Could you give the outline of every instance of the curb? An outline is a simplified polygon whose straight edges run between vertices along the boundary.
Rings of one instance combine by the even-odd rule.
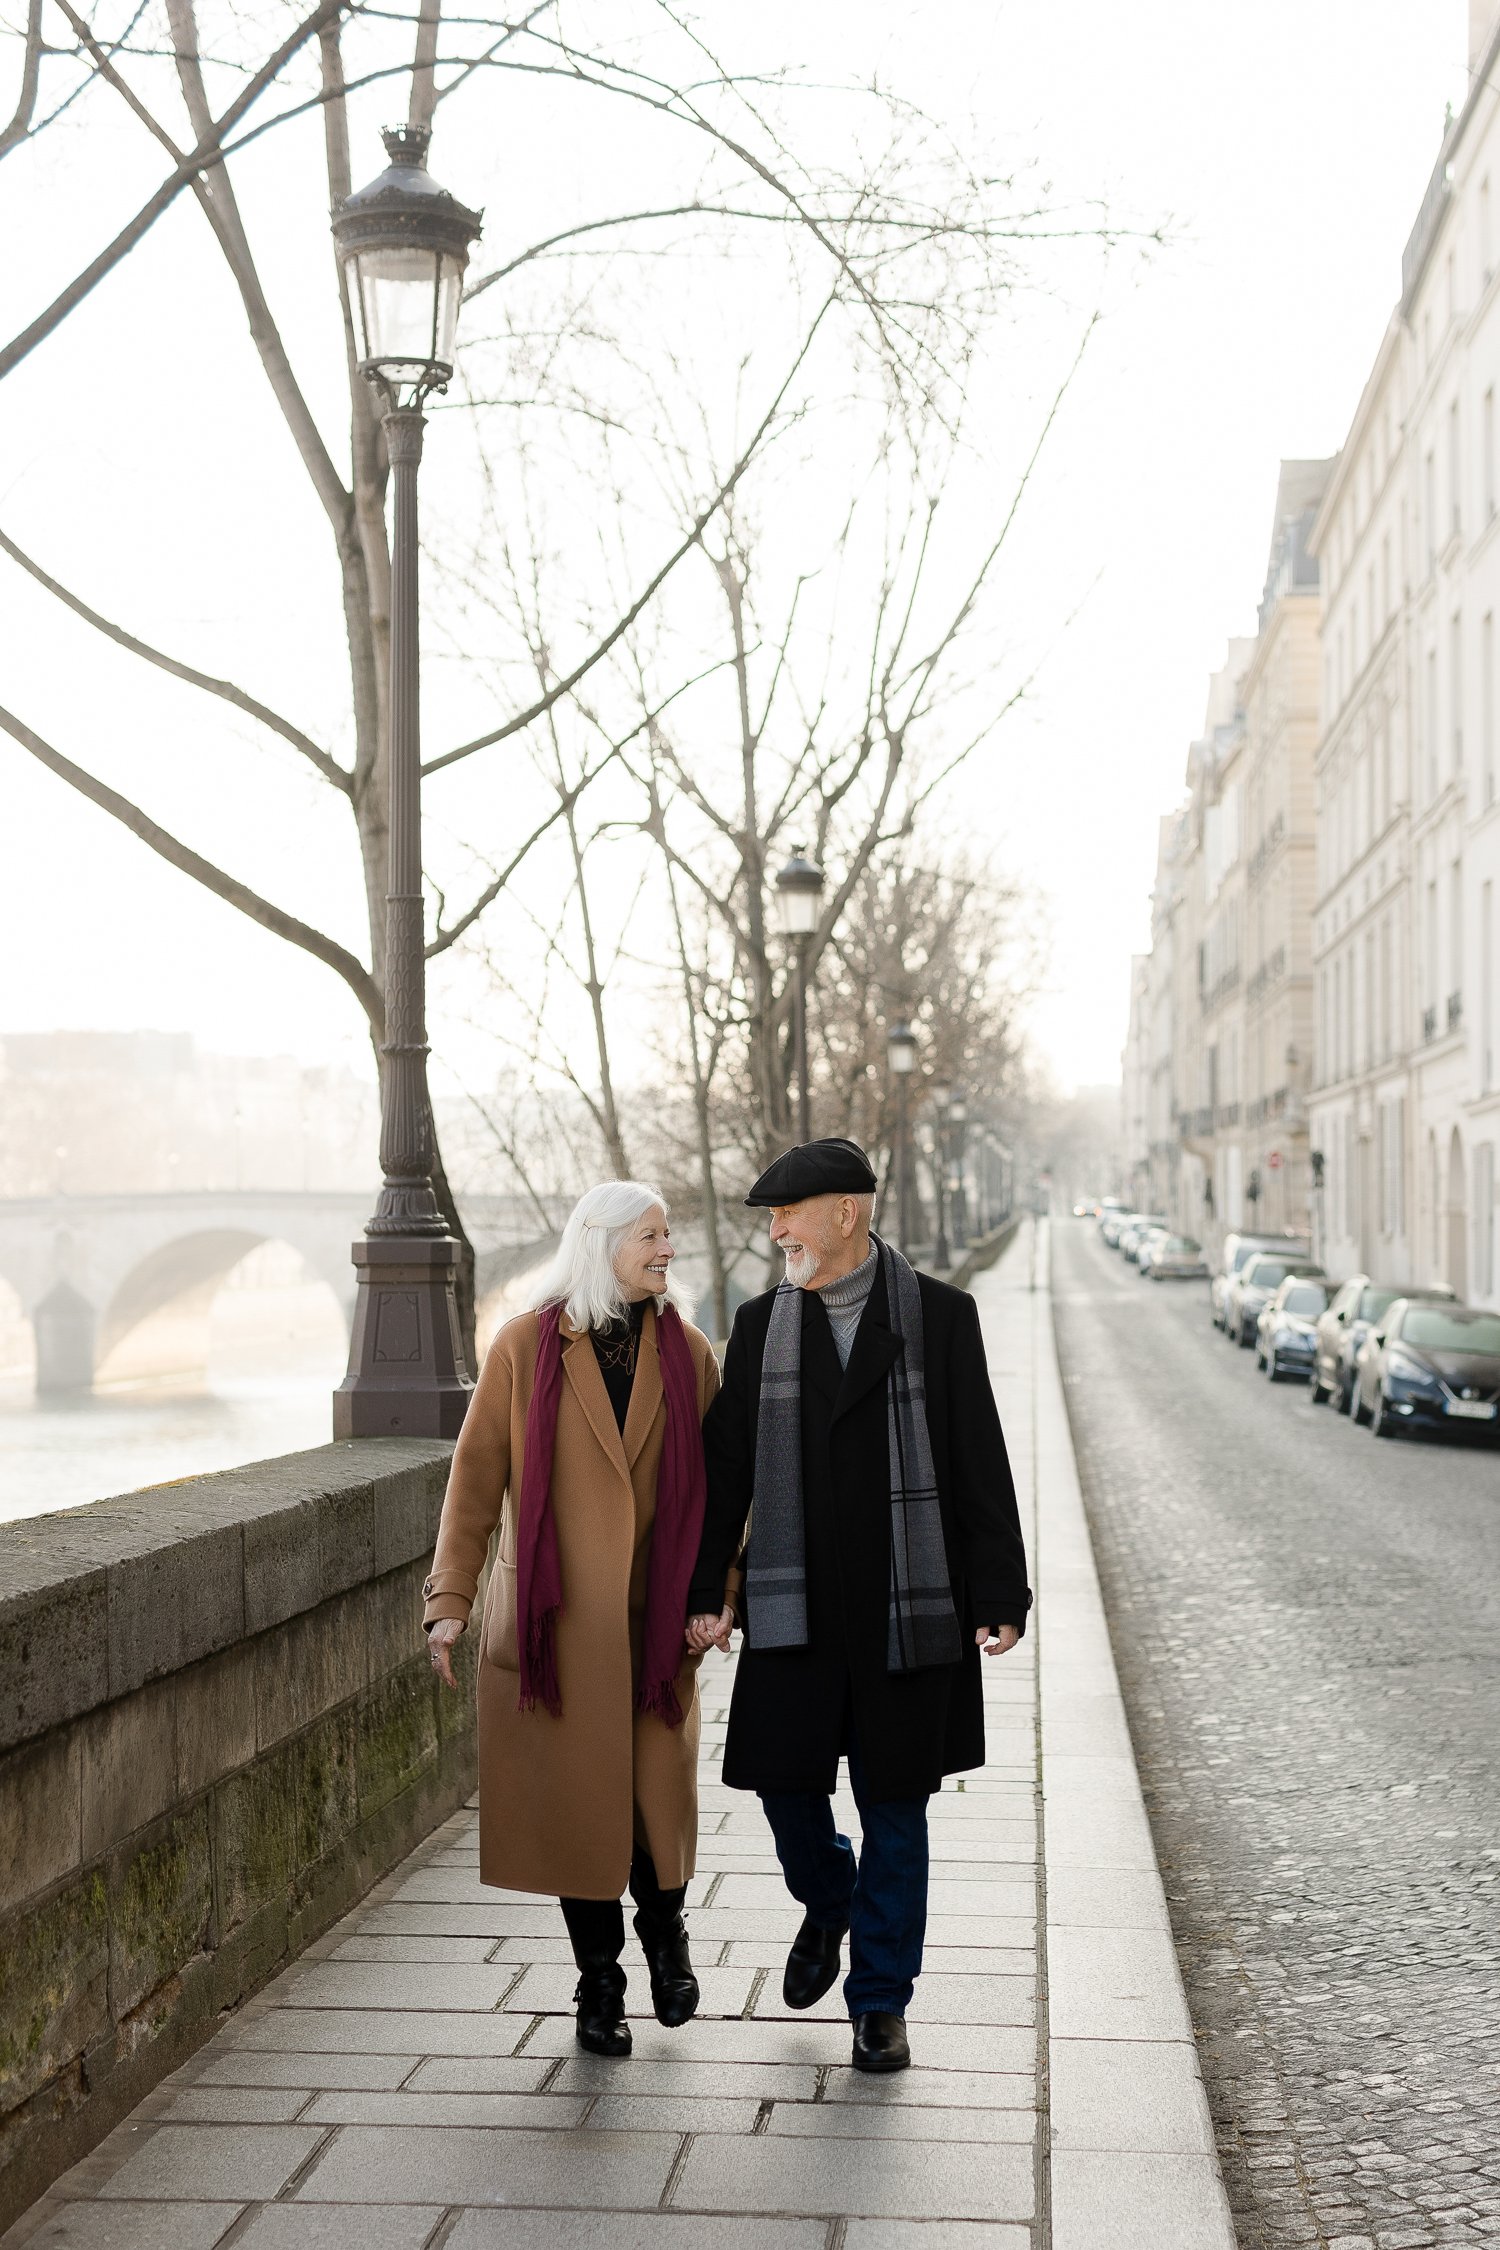
[[[1237,2250],[1165,1899],[1121,1696],[1083,1501],[1052,1320],[1049,1222],[1038,1220],[1031,1243],[1037,1326],[1034,1351],[1039,1669],[1049,2079],[1051,2250]]]

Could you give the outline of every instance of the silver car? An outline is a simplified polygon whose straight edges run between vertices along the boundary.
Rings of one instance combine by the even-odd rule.
[[[1216,1327],[1225,1328],[1225,1304],[1229,1287],[1251,1257],[1264,1250],[1291,1248],[1305,1252],[1309,1247],[1305,1238],[1256,1234],[1252,1232],[1236,1231],[1226,1234],[1221,1248],[1219,1269],[1213,1275],[1210,1288],[1211,1322]]]
[[[1208,1267],[1200,1244],[1192,1237],[1168,1233],[1154,1244],[1147,1259],[1140,1261],[1152,1282],[1175,1279],[1198,1279],[1207,1277]]]
[[[1248,1349],[1255,1343],[1257,1322],[1267,1302],[1290,1274],[1324,1277],[1320,1263],[1305,1254],[1280,1249],[1254,1253],[1229,1285],[1226,1295],[1224,1327],[1231,1340]]]

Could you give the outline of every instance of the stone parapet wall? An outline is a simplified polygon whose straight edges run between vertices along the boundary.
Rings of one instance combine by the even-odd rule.
[[[245,1999],[452,1811],[475,1786],[474,1698],[441,1693],[423,1651],[420,1587],[433,1546],[451,1446],[433,1440],[352,1441],[0,1528],[0,2231]],[[471,1663],[466,1636],[454,1659]]]

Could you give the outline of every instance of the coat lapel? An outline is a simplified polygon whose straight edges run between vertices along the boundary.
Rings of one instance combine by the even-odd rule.
[[[612,1465],[629,1483],[629,1467],[624,1446],[590,1340],[586,1333],[564,1331],[567,1337],[563,1358],[564,1371],[597,1441]]]
[[[843,1375],[825,1310],[818,1301],[816,1292],[805,1290],[802,1294],[802,1332],[801,1381],[804,1403],[816,1399],[830,1420]]]
[[[664,1397],[657,1340],[658,1318],[655,1307],[649,1307],[640,1334],[634,1378],[623,1434],[623,1452],[628,1465],[632,1470],[650,1434]]]
[[[878,1268],[870,1297],[857,1329],[851,1353],[834,1403],[834,1419],[842,1418],[879,1383],[883,1382],[892,1364],[901,1357],[905,1346],[890,1326],[884,1273]]]

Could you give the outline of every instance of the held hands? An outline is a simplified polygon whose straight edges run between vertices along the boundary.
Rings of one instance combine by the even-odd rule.
[[[685,1639],[688,1650],[694,1654],[706,1654],[709,1647],[716,1646],[725,1654],[729,1654],[733,1616],[732,1610],[727,1607],[716,1617],[711,1614],[696,1615],[688,1620],[685,1632]]]
[[[1007,1624],[997,1628],[981,1627],[976,1630],[975,1637],[976,1643],[987,1657],[1002,1655],[1016,1647],[1021,1635],[1015,1626]]]
[[[457,1618],[445,1618],[434,1622],[427,1635],[430,1662],[435,1672],[448,1688],[456,1690],[458,1683],[453,1669],[451,1650],[458,1637],[465,1631],[465,1624]]]

